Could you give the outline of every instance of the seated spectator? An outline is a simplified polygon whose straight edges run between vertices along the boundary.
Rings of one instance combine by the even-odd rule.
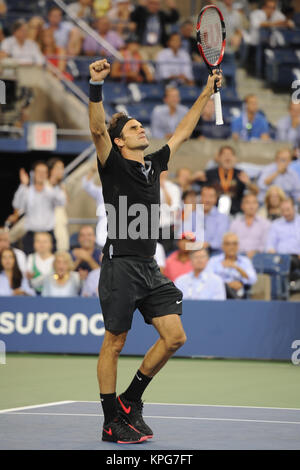
[[[192,172],[190,168],[182,167],[176,171],[176,177],[174,182],[180,187],[182,194],[186,191],[190,190],[191,186]]]
[[[24,252],[28,254],[33,252],[33,238],[35,232],[49,232],[52,237],[54,251],[56,248],[56,241],[54,233],[55,217],[55,206],[65,206],[66,200],[65,193],[58,187],[49,187],[47,183],[48,177],[48,168],[46,162],[38,161],[34,163],[33,172],[33,184],[30,184],[29,176],[24,169],[20,169],[20,185],[14,196],[12,206],[20,212],[26,215],[25,226],[26,233],[22,240]]]
[[[92,17],[93,13],[92,2],[92,0],[78,0],[78,1],[70,3],[67,7],[67,12],[70,14],[75,16],[76,18],[84,20],[88,22]]]
[[[174,243],[175,225],[180,215],[181,201],[181,192],[177,185],[168,180],[168,171],[163,171],[160,175],[160,214],[159,237],[159,241],[163,246],[167,254],[174,249]]]
[[[300,181],[300,146],[298,149],[294,149],[294,153],[295,157],[291,163],[290,166],[291,169],[296,172]]]
[[[40,48],[42,53],[45,57],[47,62],[53,65],[69,80],[73,80],[72,75],[66,71],[67,62],[66,57],[66,50],[56,45],[55,40],[52,29],[46,28],[41,32],[40,39]]]
[[[155,60],[157,53],[166,43],[167,37],[167,33],[166,29],[167,25],[176,23],[179,18],[179,13],[176,7],[174,0],[166,0],[166,5],[167,11],[161,9],[161,0],[146,0],[145,5],[137,5],[131,15],[131,21],[134,23],[135,31],[142,46],[142,54],[145,60]]]
[[[264,205],[259,209],[258,214],[260,216],[270,220],[271,221],[275,220],[281,216],[281,202],[286,199],[286,195],[282,189],[278,186],[273,185],[270,186],[265,195]]]
[[[195,37],[195,27],[193,21],[188,19],[183,22],[180,27],[181,45],[182,49],[184,49],[189,55],[192,61],[199,62],[203,61],[199,53],[197,45],[197,41]]]
[[[281,209],[282,217],[272,222],[267,239],[266,247],[266,251],[270,253],[288,254],[292,255],[291,262],[290,280],[294,281],[299,279],[300,267],[300,216],[296,211],[293,200],[290,197],[281,202]]]
[[[249,141],[256,140],[261,140],[266,141],[270,139],[269,132],[269,125],[267,120],[262,114],[259,110],[257,97],[253,94],[250,94],[245,97],[244,102],[244,109],[239,117],[235,118],[232,122],[231,128],[232,132],[232,138],[235,140]]]
[[[22,273],[26,273],[26,264],[27,262],[25,253],[21,250],[17,248],[12,247],[11,245],[10,238],[10,234],[9,230],[4,227],[0,227],[0,253],[5,249],[9,249],[9,248],[13,249],[14,252],[17,260],[18,265]]]
[[[183,300],[226,300],[226,292],[224,284],[220,277],[212,272],[205,270],[209,259],[208,251],[204,249],[190,252],[190,257],[193,270],[176,278],[175,283],[176,287],[182,291],[183,295]]]
[[[222,0],[215,2],[216,6],[220,9],[224,17],[225,22],[226,26],[226,54],[231,53],[231,54],[239,49],[241,42],[242,38],[243,22],[243,18],[241,13],[234,5],[234,0]]]
[[[0,296],[14,296],[35,295],[34,291],[30,287],[26,278],[22,273],[18,265],[16,256],[12,248],[5,248],[0,254]]]
[[[186,51],[181,48],[181,39],[179,33],[172,33],[169,38],[167,44],[167,48],[162,49],[157,55],[156,62],[156,77],[158,81],[163,81],[166,83],[170,83],[180,85],[194,85],[194,78],[192,68],[192,62],[190,57]]]
[[[46,26],[46,28],[52,29],[55,40],[57,47],[63,48],[67,53],[67,55],[75,56],[80,54],[81,47],[82,43],[82,35],[80,31],[72,22],[63,20],[63,14],[61,9],[56,6],[52,6],[48,12],[48,23]]]
[[[278,186],[285,192],[288,197],[292,197],[296,201],[300,201],[300,180],[297,173],[293,170],[290,167],[292,156],[291,152],[289,148],[283,148],[278,150],[275,157],[275,162],[268,165],[263,169],[257,182],[260,191],[259,194],[259,199],[260,203],[263,203],[267,189],[272,185]]]
[[[227,232],[223,237],[223,253],[212,257],[208,262],[207,269],[220,276],[225,284],[226,290],[227,298],[244,298],[246,293],[245,289],[255,283],[257,279],[256,273],[251,261],[248,257],[238,254],[239,250],[239,241],[237,235],[233,233]]]
[[[99,289],[100,267],[89,272],[87,277],[83,284],[82,290],[81,292],[81,296],[86,297],[99,297]]]
[[[71,297],[79,295],[81,287],[80,277],[78,272],[73,271],[74,266],[72,260],[71,255],[66,252],[56,252],[54,256],[53,269],[53,274],[47,276],[44,280],[42,290],[42,297]]]
[[[229,225],[229,217],[225,214],[220,213],[216,206],[217,200],[217,193],[215,188],[211,186],[204,186],[202,189],[200,199],[200,203],[203,204],[204,216],[204,247],[212,254],[217,251],[221,250],[223,235],[228,231]]]
[[[291,100],[289,104],[289,109],[288,107],[289,114],[283,117],[278,121],[276,129],[276,140],[289,142],[293,147],[300,147],[300,103],[296,104]]]
[[[44,58],[39,49],[38,45],[27,37],[28,33],[28,29],[25,20],[20,19],[15,22],[12,27],[12,36],[8,37],[2,41],[1,46],[2,53],[2,57],[10,57],[17,60],[20,64],[24,64],[43,65],[44,61]]]
[[[243,215],[237,215],[230,225],[230,232],[235,233],[239,240],[239,252],[246,254],[250,259],[258,252],[263,252],[265,248],[266,240],[270,226],[270,221],[261,217],[257,214],[259,206],[257,198],[254,194],[249,193],[243,196],[241,207]]]
[[[230,129],[229,124],[223,116],[224,126],[216,126],[215,109],[214,103],[213,99],[210,99],[204,108],[200,118],[192,134],[192,138],[197,138],[201,140],[210,139],[227,139],[230,135]]]
[[[164,275],[168,278],[174,282],[176,278],[180,276],[193,270],[190,257],[190,247],[191,243],[195,243],[196,239],[194,233],[183,233],[180,240],[177,240],[178,249],[169,255],[166,260],[166,266],[164,271]]]
[[[115,31],[111,30],[111,24],[107,16],[102,16],[96,20],[95,25],[95,29],[98,34],[102,38],[113,47],[118,50],[124,47],[124,42],[121,36]],[[83,51],[85,55],[92,56],[98,55],[101,56],[111,56],[111,53],[102,46],[91,36],[87,36],[84,41],[83,46]]]
[[[120,52],[123,57],[124,61],[122,63],[116,60],[112,64],[110,76],[112,79],[123,80],[127,81],[128,83],[133,82],[139,83],[142,82],[153,82],[154,76],[151,69],[147,63],[144,63],[141,55],[139,51],[139,45],[136,36],[132,35],[126,39],[126,43]]]
[[[39,294],[41,293],[43,284],[45,277],[52,273],[53,267],[54,256],[52,252],[52,239],[49,233],[45,232],[36,232],[34,236],[34,253],[29,254],[27,261],[27,277],[29,280],[32,288]]]
[[[56,247],[57,251],[69,251],[69,239],[68,220],[68,216],[66,210],[66,206],[59,205],[55,207],[55,225],[54,232],[56,240]],[[50,187],[55,188],[60,188],[64,193],[67,201],[67,195],[66,188],[63,182],[65,166],[63,160],[57,157],[53,157],[47,161],[47,165],[49,170],[49,178],[48,183]]]
[[[111,23],[113,29],[126,41],[131,34],[134,29],[135,29],[135,25],[131,21],[130,16],[133,10],[133,6],[130,0],[115,0],[114,5],[108,12],[107,16]]]
[[[94,269],[98,269],[100,264],[101,251],[96,245],[96,241],[95,232],[92,226],[85,225],[80,228],[78,236],[78,247],[73,248],[71,252],[72,257],[74,262],[74,271],[78,271],[80,274],[80,278],[84,280],[87,276],[90,271]]]
[[[96,210],[96,214],[98,218],[96,229],[96,242],[99,247],[103,248],[105,244],[107,236],[107,219],[102,190],[102,187],[95,184],[93,180],[95,173],[98,173],[96,166],[93,166],[89,171],[82,179],[82,187],[96,202],[97,206]]]
[[[187,107],[180,104],[180,95],[179,91],[176,87],[168,86],[165,90],[164,104],[155,106],[152,112],[151,119],[151,133],[153,138],[164,139],[169,139],[173,134],[177,126],[188,110]]]
[[[234,149],[230,146],[221,146],[218,155],[218,167],[209,169],[204,172],[197,172],[194,177],[195,181],[199,186],[208,185],[216,188],[218,199],[218,207],[220,212],[233,215],[237,214],[240,210],[240,204],[243,196],[246,190],[250,191],[257,195],[258,189],[256,185],[252,183],[249,177],[245,172],[241,171],[235,167],[236,161],[236,155]]]

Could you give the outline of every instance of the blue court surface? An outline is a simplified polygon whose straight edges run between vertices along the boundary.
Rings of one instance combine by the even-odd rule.
[[[137,445],[124,445],[102,442],[101,435],[103,416],[99,402],[65,401],[10,409],[0,411],[0,449],[73,450],[156,450],[253,449],[276,449],[281,450],[300,449],[300,409],[202,405],[168,404],[149,403],[144,405],[144,418],[154,431],[154,438]]]

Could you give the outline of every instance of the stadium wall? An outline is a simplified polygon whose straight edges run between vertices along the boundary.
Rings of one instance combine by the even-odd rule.
[[[278,360],[291,360],[292,356],[300,355],[300,304],[296,302],[235,301],[184,301],[182,321],[188,338],[186,343],[176,354],[177,356],[194,357],[211,357]],[[88,354],[97,354],[102,343],[104,332],[103,319],[98,299],[84,298],[2,298],[0,300],[0,340],[4,341],[8,352],[61,353]],[[122,354],[127,355],[142,355],[157,339],[156,331],[144,323],[142,316],[137,311],[134,316],[133,324]]]

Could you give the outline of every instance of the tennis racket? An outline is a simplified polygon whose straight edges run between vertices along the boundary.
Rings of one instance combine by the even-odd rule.
[[[207,66],[210,74],[212,75],[214,69],[220,70],[220,65],[224,55],[226,40],[226,34],[224,18],[220,10],[215,5],[207,5],[200,12],[197,23],[197,44],[199,52]],[[219,90],[215,84],[214,102],[215,106],[216,125],[222,125],[223,121],[221,99]]]

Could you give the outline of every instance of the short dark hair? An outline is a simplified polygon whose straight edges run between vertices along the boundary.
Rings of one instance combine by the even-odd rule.
[[[233,147],[229,145],[223,145],[223,147],[222,145],[218,151],[218,155],[220,155],[224,152],[223,151],[227,149],[231,151],[233,155],[236,155],[236,153]]]

